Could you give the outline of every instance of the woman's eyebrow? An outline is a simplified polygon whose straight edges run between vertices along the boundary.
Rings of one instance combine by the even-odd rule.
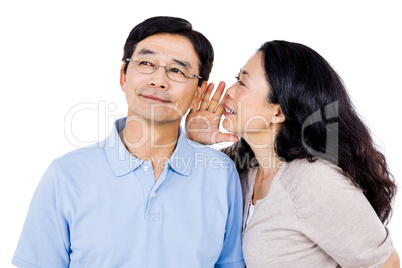
[[[243,76],[244,75],[250,76],[248,72],[244,70],[241,69],[240,72]]]

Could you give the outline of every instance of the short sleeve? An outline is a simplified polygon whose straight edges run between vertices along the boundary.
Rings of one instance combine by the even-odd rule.
[[[55,160],[48,168],[37,187],[31,202],[15,254],[12,263],[18,267],[25,268],[35,268],[40,267],[47,268],[56,267],[60,268],[69,266],[69,250],[68,225],[63,213],[62,192]]]
[[[343,267],[379,267],[387,260],[393,249],[391,236],[380,220],[362,191],[352,184],[350,180],[342,174],[340,169],[324,162],[320,162],[300,170],[300,180],[299,189],[293,193],[295,205],[299,220],[301,231],[339,264]]]
[[[243,206],[242,201],[242,192],[239,177],[235,167],[233,165],[228,187],[228,200],[229,208],[227,220],[226,225],[226,231],[223,244],[222,250],[215,267],[224,268],[243,268],[245,264],[243,259],[241,239],[242,225]]]

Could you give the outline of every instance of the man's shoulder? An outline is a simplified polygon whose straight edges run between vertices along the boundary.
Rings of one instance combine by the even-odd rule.
[[[55,159],[55,163],[56,162],[60,164],[66,164],[70,162],[87,161],[91,161],[95,160],[99,156],[104,156],[105,140],[102,141],[98,142],[85,147],[79,148],[75,150],[68,152],[61,156]]]
[[[230,161],[231,162],[233,162],[227,155],[219,150],[212,147],[211,146],[203,145],[186,138],[186,142],[193,148],[194,154],[205,154],[206,156],[215,157],[226,159]]]
[[[193,165],[195,169],[201,168],[205,172],[214,172],[214,174],[221,173],[233,173],[236,169],[234,162],[227,155],[220,151],[212,147],[203,145],[193,141],[187,139],[186,142],[191,146],[192,150]]]

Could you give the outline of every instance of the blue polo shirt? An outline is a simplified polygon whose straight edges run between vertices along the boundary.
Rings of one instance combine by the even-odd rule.
[[[117,133],[124,128],[125,118],[116,121],[110,136],[95,147],[76,150],[53,161],[43,176],[34,194],[17,248],[12,263],[18,267],[35,268],[60,268],[64,267],[77,268],[153,267],[157,268],[172,267],[194,268],[221,267],[244,267],[241,244],[242,212],[242,195],[238,175],[233,163],[227,156],[216,150],[187,140],[181,128],[175,151],[167,163],[159,179],[155,182],[151,162],[138,159],[128,153]]]

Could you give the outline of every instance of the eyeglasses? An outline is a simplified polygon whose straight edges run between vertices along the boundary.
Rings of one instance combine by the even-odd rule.
[[[127,58],[126,61],[131,62],[133,67],[135,71],[146,74],[150,74],[153,73],[160,67],[164,68],[168,77],[169,78],[174,81],[184,83],[188,82],[191,78],[195,77],[201,79],[203,77],[193,74],[191,69],[182,65],[178,64],[171,64],[166,66],[162,66],[158,64],[152,59],[145,56],[139,55],[132,58]]]

